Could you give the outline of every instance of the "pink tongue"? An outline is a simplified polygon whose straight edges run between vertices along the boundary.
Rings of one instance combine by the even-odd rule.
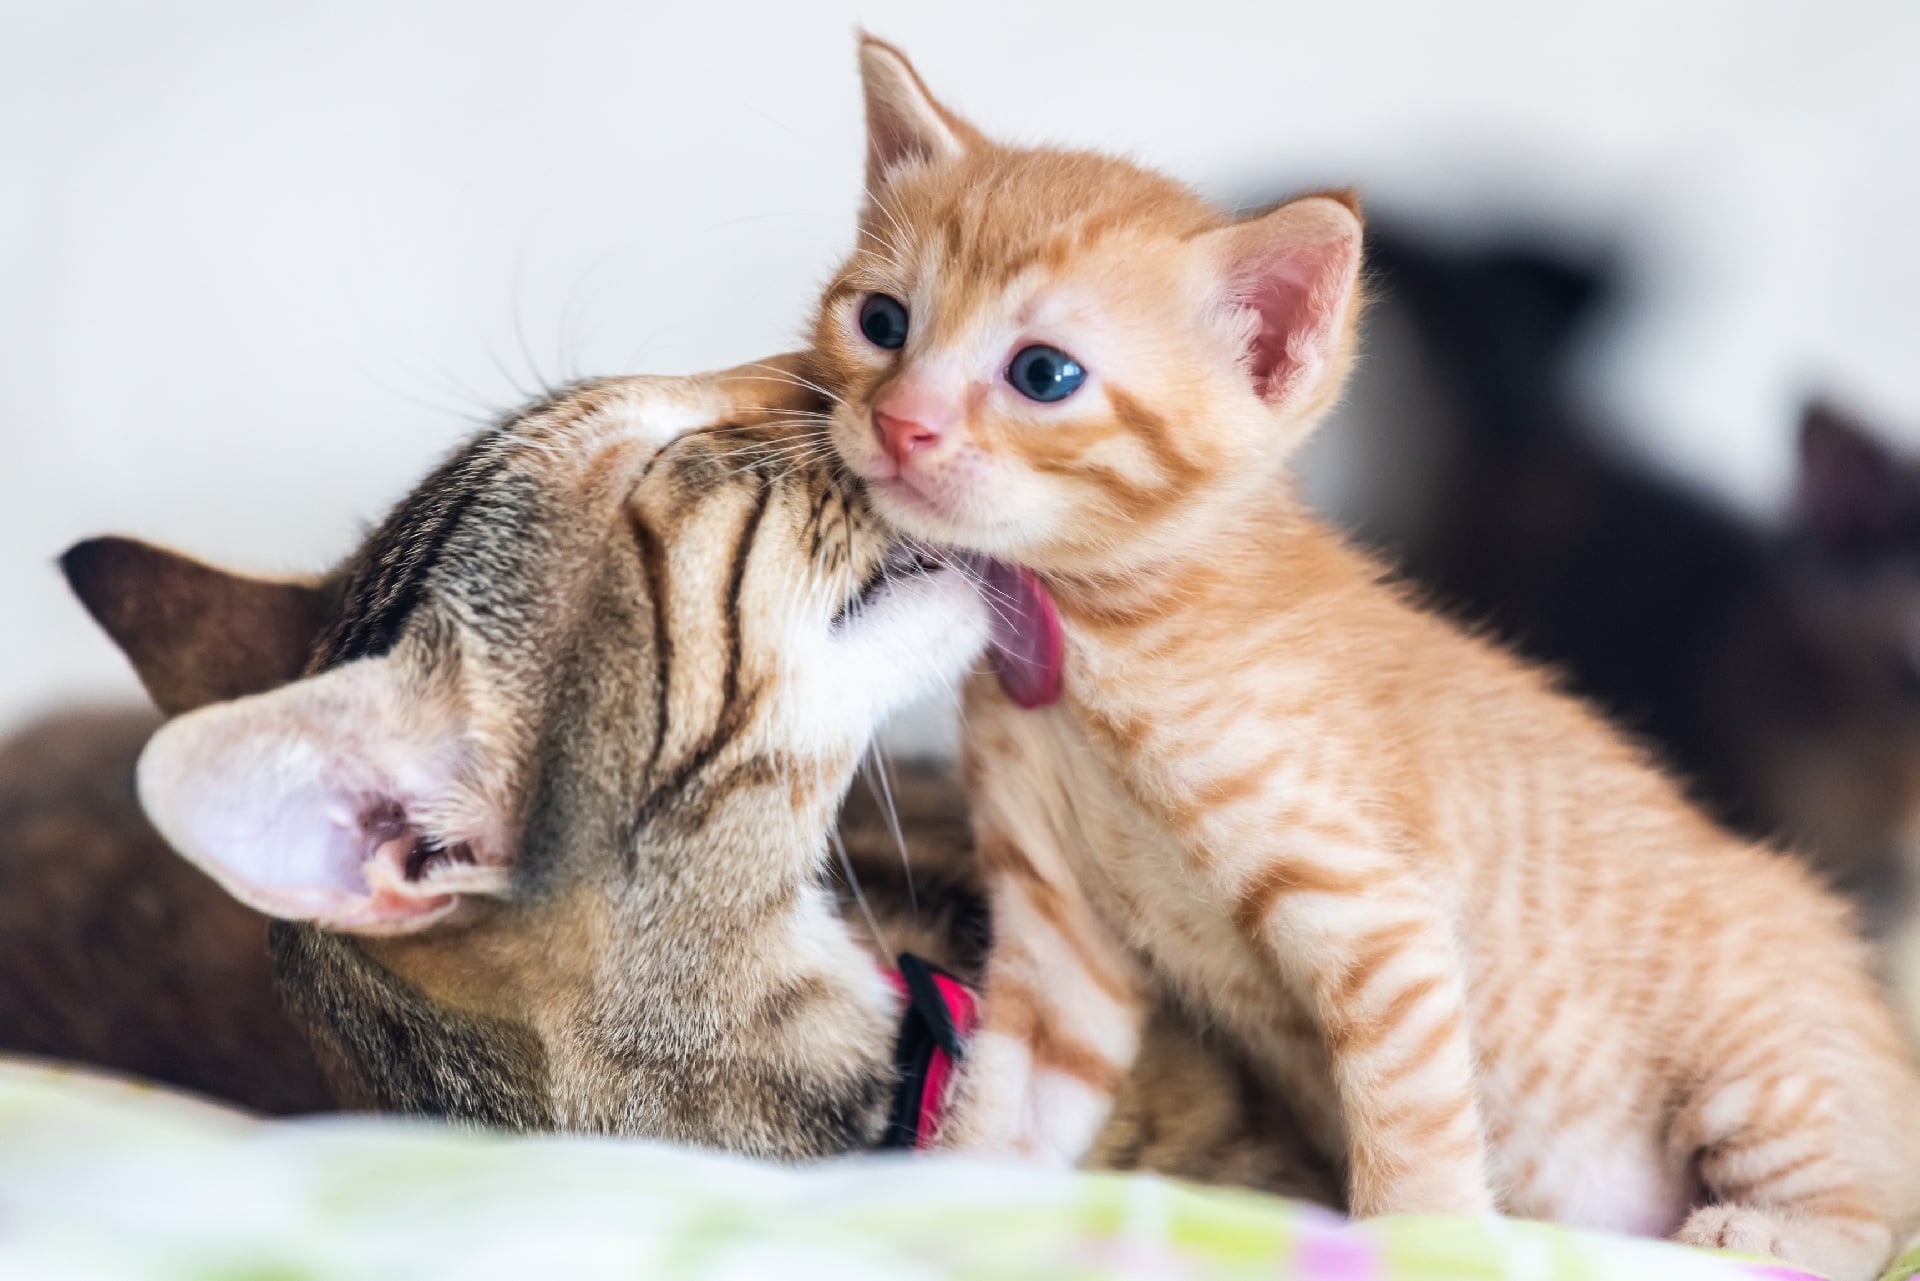
[[[1027,569],[984,558],[977,563],[993,615],[989,647],[1004,691],[1021,707],[1031,709],[1053,704],[1060,698],[1064,657],[1063,636],[1055,604],[1035,574]]]

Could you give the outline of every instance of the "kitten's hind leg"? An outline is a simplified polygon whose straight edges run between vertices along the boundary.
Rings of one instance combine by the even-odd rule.
[[[1146,1010],[1138,966],[1085,901],[1057,853],[1033,839],[1018,844],[990,829],[980,832],[980,857],[988,882],[994,940],[987,967],[980,1026],[969,1043],[957,1077],[952,1107],[937,1136],[940,1147],[984,1153],[1015,1153],[1058,1164],[1075,1164],[1086,1156],[1104,1124],[1138,1046]]]
[[[1839,1090],[1826,1080],[1806,1075],[1774,1075],[1735,1080],[1704,1091],[1693,1108],[1679,1118],[1674,1141],[1693,1157],[1710,1203],[1694,1209],[1674,1237],[1682,1243],[1762,1254],[1819,1272],[1838,1281],[1855,1281],[1876,1276],[1893,1252],[1894,1234],[1882,1193],[1860,1175],[1835,1117]],[[1880,1136],[1857,1135],[1857,1142],[1874,1143]]]

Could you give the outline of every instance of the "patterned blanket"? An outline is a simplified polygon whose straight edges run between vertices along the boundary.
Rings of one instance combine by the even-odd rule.
[[[1351,1223],[1317,1209],[1245,1193],[1201,1189],[1149,1176],[1074,1175],[946,1158],[869,1156],[795,1170],[642,1142],[572,1138],[520,1138],[375,1118],[265,1123],[161,1090],[64,1068],[0,1062],[0,1278],[75,1281],[137,1277],[254,1281],[471,1279],[683,1278],[872,1281],[948,1278],[1297,1278],[1301,1281],[1788,1281],[1809,1275],[1773,1264],[1519,1221],[1410,1218]],[[1888,1277],[1920,1274],[1920,1250]]]

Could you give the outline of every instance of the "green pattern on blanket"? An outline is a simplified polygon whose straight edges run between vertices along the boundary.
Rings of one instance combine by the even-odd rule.
[[[210,1281],[375,1281],[445,1275],[466,1278],[863,1278],[1300,1278],[1304,1281],[1619,1281],[1631,1278],[1719,1281],[1802,1278],[1803,1272],[1650,1242],[1566,1231],[1533,1222],[1406,1218],[1352,1224],[1315,1209],[1242,1193],[1198,1189],[1152,1177],[1080,1176],[948,1159],[879,1156],[792,1170],[641,1142],[504,1136],[366,1118],[266,1124],[164,1092],[62,1068],[0,1063],[0,1276],[11,1278],[192,1278]],[[1889,1277],[1920,1272],[1919,1251]]]

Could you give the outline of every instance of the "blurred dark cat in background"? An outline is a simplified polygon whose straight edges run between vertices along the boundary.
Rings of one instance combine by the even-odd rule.
[[[1376,444],[1340,513],[1460,618],[1483,625],[1565,676],[1679,768],[1707,807],[1745,833],[1780,837],[1807,854],[1864,909],[1863,921],[1878,933],[1891,926],[1905,897],[1920,804],[1920,463],[1898,456],[1864,424],[1821,402],[1808,406],[1801,424],[1795,506],[1780,528],[1762,528],[1610,447],[1572,386],[1571,360],[1614,283],[1605,265],[1513,242],[1463,252],[1388,232],[1370,240],[1375,309],[1363,383],[1378,382],[1403,410],[1366,426]]]
[[[334,1105],[316,1059],[273,988],[264,920],[170,850],[144,817],[134,792],[134,763],[160,718],[149,709],[123,708],[54,713],[0,741],[0,990],[0,1052],[76,1061],[174,1085],[274,1116],[328,1110]]]

